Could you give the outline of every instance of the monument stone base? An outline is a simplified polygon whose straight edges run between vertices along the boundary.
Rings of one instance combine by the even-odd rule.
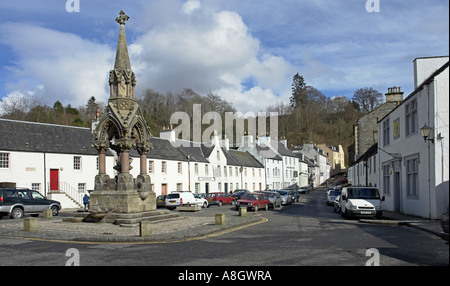
[[[94,191],[90,193],[90,212],[93,218],[101,218],[111,213],[120,213],[124,214],[131,213],[137,213],[157,210],[156,209],[156,194],[151,190],[150,177],[147,175],[139,175],[137,179],[133,179],[132,175],[128,173],[126,174],[120,174],[115,178],[111,179],[107,174],[101,174],[96,176]]]

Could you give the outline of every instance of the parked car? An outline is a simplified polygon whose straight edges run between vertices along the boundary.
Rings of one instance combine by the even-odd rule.
[[[157,202],[157,207],[165,207],[165,200],[167,195],[159,195],[156,200]]]
[[[33,216],[37,216],[45,210],[51,209],[53,216],[57,216],[61,208],[60,202],[54,200],[50,200],[45,197],[37,191],[24,188],[0,188],[0,220],[4,215],[9,215],[13,219],[22,218],[24,215],[29,214]]]
[[[449,239],[449,207],[447,207],[447,210],[442,214],[441,219],[441,224],[443,231],[443,233],[441,233],[441,238],[442,238],[448,241]]]
[[[245,189],[238,189],[234,191],[232,195],[231,193],[231,198],[232,196],[235,200],[242,199],[242,198],[245,194],[250,193],[250,191]]]
[[[269,207],[273,208],[274,209],[278,207],[279,208],[283,207],[282,206],[282,200],[280,194],[277,192],[263,191],[268,195],[269,203]]]
[[[339,214],[339,205],[340,195],[336,196],[336,197],[333,203],[334,212],[338,212]]]
[[[263,193],[247,193],[241,198],[243,199],[237,200],[237,201],[235,205],[237,211],[241,207],[247,207],[247,209],[253,209],[255,212],[262,208],[266,210],[268,210],[269,203],[269,199],[267,194]]]
[[[382,211],[381,202],[385,200],[384,196],[381,198],[378,189],[373,187],[344,187],[342,191],[339,203],[340,203],[340,209],[341,215],[347,218],[354,216],[375,216],[378,218],[382,218]]]
[[[340,189],[336,189],[332,188],[333,189],[329,189],[326,194],[326,203],[329,205],[333,205],[334,203],[335,198],[339,195],[341,195],[341,191]]]
[[[294,203],[299,201],[300,195],[297,191],[293,190],[289,190],[288,192],[291,197],[291,201]]]
[[[165,200],[166,208],[172,210],[176,208],[178,206],[184,204],[191,204],[198,205],[204,208],[208,207],[208,201],[191,192],[173,192],[169,194],[168,194]]]
[[[303,186],[305,187],[301,187],[299,190],[300,194],[309,193],[309,187],[307,186]]]
[[[206,195],[206,199],[208,202],[208,207],[211,205],[215,204],[219,206],[219,207],[223,205],[224,204],[230,204],[234,205],[236,200],[227,193],[216,192],[214,193],[209,193]]]
[[[282,204],[284,205],[288,205],[292,204],[292,200],[290,195],[289,194],[287,190],[277,190],[277,191],[280,195],[282,199]]]

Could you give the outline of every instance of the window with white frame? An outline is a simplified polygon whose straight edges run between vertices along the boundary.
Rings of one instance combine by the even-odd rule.
[[[176,188],[177,192],[179,192],[183,191],[182,188],[182,183],[177,183]]]
[[[8,169],[10,166],[10,153],[0,153],[0,169]]]
[[[406,131],[406,135],[409,135],[416,132],[418,129],[418,125],[417,104],[417,99],[414,99],[409,102],[405,107],[405,111]]]
[[[166,174],[167,172],[167,163],[166,161],[162,161],[161,166],[161,173]]]
[[[85,193],[86,191],[86,183],[78,183],[78,193]]]
[[[405,158],[406,168],[406,193],[408,197],[418,198],[419,196],[419,187],[418,160],[418,155],[415,155]]]
[[[149,170],[147,171],[151,174],[153,174],[154,170],[154,161],[150,160],[148,166]]]
[[[74,156],[73,159],[73,166],[74,170],[81,170],[81,156]]]
[[[200,183],[195,183],[195,193],[198,193],[196,194],[200,193]]]
[[[32,183],[31,185],[31,189],[39,192],[40,190],[40,185],[42,184],[38,183]]]
[[[178,174],[182,174],[182,163],[180,162],[178,162],[178,166],[177,171],[178,169]]]
[[[383,165],[383,190],[384,194],[390,194],[390,164],[387,164]]]

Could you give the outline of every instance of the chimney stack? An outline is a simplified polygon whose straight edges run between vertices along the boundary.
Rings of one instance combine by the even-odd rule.
[[[388,88],[388,93],[385,94],[386,98],[386,102],[396,102],[398,106],[403,100],[403,95],[404,93],[402,92],[400,87],[394,87]]]

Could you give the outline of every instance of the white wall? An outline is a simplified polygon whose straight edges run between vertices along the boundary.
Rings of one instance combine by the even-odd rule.
[[[448,205],[448,170],[449,166],[448,145],[449,128],[448,121],[449,108],[448,97],[448,68],[432,82],[406,100],[379,124],[379,146],[386,152],[379,152],[380,163],[379,182],[382,190],[382,165],[390,164],[392,174],[390,178],[390,194],[385,194],[386,198],[384,207],[390,210],[394,210],[399,205],[402,212],[409,214],[430,218],[437,219]],[[407,169],[406,161],[416,155],[418,159],[418,172],[419,182],[417,187],[419,191],[418,196],[408,196],[406,191]],[[410,135],[405,135],[405,112],[406,104],[417,99],[418,121],[418,130]],[[383,145],[383,122],[389,118],[391,124],[390,145]],[[425,124],[433,128],[433,132],[429,137],[435,140],[434,144],[429,141],[425,142],[419,131]],[[400,118],[400,136],[397,140],[393,138],[393,121]],[[399,172],[401,177],[399,190],[394,190],[394,180],[395,172]],[[436,141],[439,133],[445,138],[440,141]],[[388,152],[402,159],[398,162]]]
[[[97,156],[87,155],[58,154],[50,153],[21,152],[11,151],[4,151],[0,150],[1,153],[10,153],[10,167],[7,169],[0,169],[0,182],[14,182],[19,187],[32,188],[32,184],[40,184],[40,193],[47,196],[49,192],[50,170],[54,169],[58,170],[59,182],[60,188],[64,185],[78,193],[78,184],[85,184],[87,190],[93,190],[95,177],[98,173],[97,164]],[[114,175],[113,171],[114,159],[112,156],[107,156],[106,161],[107,172],[112,178]],[[74,170],[74,156],[81,156],[81,170]],[[78,196],[73,198],[81,202],[82,193]]]

